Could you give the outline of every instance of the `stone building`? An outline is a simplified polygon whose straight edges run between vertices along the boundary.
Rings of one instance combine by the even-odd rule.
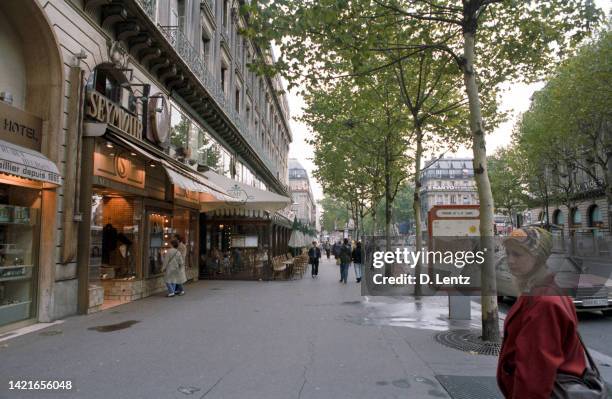
[[[260,48],[239,34],[247,21],[238,12],[239,3],[226,0],[4,0],[0,2],[0,212],[0,331],[39,321],[46,322],[77,313],[87,313],[163,291],[162,257],[176,234],[184,243],[189,278],[198,279],[203,261],[213,251],[241,250],[245,259],[263,259],[285,251],[292,223],[276,211],[290,204],[287,183],[287,154],[292,137],[288,122],[288,104],[279,79],[257,76],[246,67],[252,60],[271,57],[270,49]]]
[[[289,161],[288,168],[289,186],[293,202],[292,209],[294,214],[301,223],[314,226],[316,225],[316,205],[312,191],[308,174],[306,170],[297,159],[291,158]]]
[[[474,175],[472,159],[466,158],[436,158],[426,162],[422,171],[420,183],[421,183],[420,193],[421,203],[421,219],[425,230],[427,226],[427,216],[430,209],[436,205],[475,205],[479,203],[478,199],[476,183],[474,179]]]

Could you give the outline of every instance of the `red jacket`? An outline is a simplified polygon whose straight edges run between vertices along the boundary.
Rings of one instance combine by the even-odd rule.
[[[510,310],[504,324],[504,338],[498,362],[497,375],[498,385],[506,398],[519,399],[550,399],[551,393],[557,371],[582,377],[586,365],[584,352],[576,332],[578,324],[576,313],[571,298],[564,296],[521,296]]]

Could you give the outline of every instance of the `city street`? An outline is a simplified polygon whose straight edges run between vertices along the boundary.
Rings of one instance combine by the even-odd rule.
[[[187,285],[187,295],[180,297],[168,298],[158,295],[91,315],[70,317],[62,323],[25,335],[0,341],[1,398],[260,398],[428,398],[461,397],[449,395],[439,381],[447,376],[461,376],[479,391],[472,391],[473,397],[491,397],[497,357],[472,354],[445,347],[434,341],[434,334],[451,328],[477,329],[480,320],[479,305],[473,302],[471,322],[449,322],[446,317],[446,298],[433,297],[417,302],[408,298],[362,298],[351,269],[348,285],[338,284],[337,267],[332,261],[323,260],[319,278],[313,280],[307,271],[302,280],[261,282],[203,281]],[[583,332],[589,345],[605,355],[612,355],[604,337],[610,333],[609,321],[598,315],[582,318]],[[74,388],[69,392],[8,391],[8,380],[69,380]],[[601,367],[610,381],[609,367]]]

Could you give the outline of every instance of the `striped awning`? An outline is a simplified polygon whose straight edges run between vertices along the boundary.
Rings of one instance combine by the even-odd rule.
[[[3,173],[48,184],[52,186],[60,186],[62,183],[62,178],[56,164],[39,152],[2,140],[0,140],[0,173]]]

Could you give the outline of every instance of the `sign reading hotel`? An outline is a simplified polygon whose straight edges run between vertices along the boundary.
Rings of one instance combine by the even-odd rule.
[[[0,139],[37,151],[41,151],[42,125],[42,120],[17,108],[11,106],[0,101]]]
[[[138,117],[127,111],[117,104],[95,91],[91,91],[87,94],[86,115],[100,122],[107,123],[128,134],[139,139],[142,139],[143,126],[142,121]]]

